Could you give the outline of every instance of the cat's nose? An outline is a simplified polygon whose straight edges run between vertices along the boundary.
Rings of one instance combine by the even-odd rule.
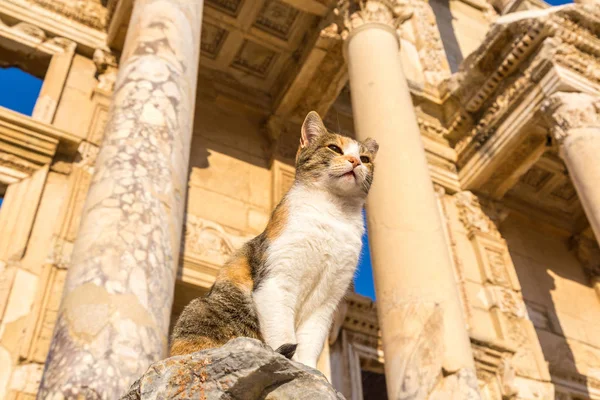
[[[352,164],[353,168],[356,168],[359,164],[360,166],[360,161],[355,157],[350,156],[346,159]]]

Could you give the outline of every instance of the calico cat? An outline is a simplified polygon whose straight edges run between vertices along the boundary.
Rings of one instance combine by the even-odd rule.
[[[379,145],[371,138],[362,143],[341,135],[328,132],[318,114],[313,111],[308,114],[302,126],[300,144],[296,158],[296,174],[294,184],[273,212],[265,230],[238,250],[221,270],[207,296],[193,300],[183,311],[177,322],[172,335],[171,355],[180,355],[223,345],[232,338],[243,336],[260,339],[274,349],[291,356],[295,349],[294,359],[314,368],[328,333],[335,309],[349,286],[356,268],[361,247],[361,239],[364,229],[361,211],[373,180],[374,160]]]

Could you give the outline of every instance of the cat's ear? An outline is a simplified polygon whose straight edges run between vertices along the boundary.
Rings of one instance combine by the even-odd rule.
[[[368,150],[372,155],[374,158],[378,151],[379,147],[378,143],[373,139],[369,137],[362,143]]]
[[[314,111],[310,111],[306,117],[302,125],[300,143],[300,147],[303,148],[309,145],[314,139],[323,134],[327,132],[322,120],[318,113]]]

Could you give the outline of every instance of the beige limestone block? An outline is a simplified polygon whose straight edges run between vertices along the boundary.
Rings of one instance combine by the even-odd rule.
[[[243,231],[248,231],[248,214],[250,207],[247,203],[241,201],[230,197],[201,188],[191,186],[188,192],[188,203],[187,212],[209,220],[214,221],[222,225]]]
[[[13,365],[11,357],[9,352],[0,344],[0,398],[6,398],[7,393],[10,379],[12,373]]]
[[[55,212],[59,210],[65,199],[68,177],[62,174],[50,172],[47,178],[33,225],[25,254],[21,262],[22,267],[39,275],[44,264],[51,250],[52,238],[56,228],[56,224],[59,220],[59,213]]]
[[[92,110],[92,93],[97,84],[97,80],[95,78],[96,68],[92,60],[80,55],[75,55],[59,101],[53,123],[57,127],[65,130],[83,138],[86,136],[88,123]]]

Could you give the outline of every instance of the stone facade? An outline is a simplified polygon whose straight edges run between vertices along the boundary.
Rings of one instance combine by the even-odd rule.
[[[150,364],[164,356],[170,325],[191,299],[206,292],[224,261],[239,246],[266,226],[270,212],[293,182],[293,163],[302,119],[308,110],[318,110],[330,128],[361,139],[369,135],[379,140],[378,173],[367,209],[378,304],[351,292],[339,309],[318,366],[345,398],[579,400],[600,398],[600,165],[600,12],[594,0],[552,9],[540,0],[340,0],[7,0],[0,2],[0,66],[15,66],[44,80],[31,118],[0,108],[0,282],[0,398],[117,398]]]

